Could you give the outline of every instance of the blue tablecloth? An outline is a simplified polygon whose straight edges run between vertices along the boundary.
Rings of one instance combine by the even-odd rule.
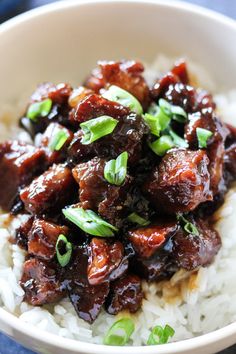
[[[25,0],[21,1],[15,0],[0,0],[0,23],[8,18],[12,17],[17,14],[32,8],[48,3],[53,2],[52,0]],[[193,3],[210,8],[236,19],[236,0],[185,0],[186,2]],[[4,335],[0,333],[0,354],[35,354],[29,350],[24,348],[20,345],[16,343]],[[236,345],[221,352],[221,354],[236,354]]]

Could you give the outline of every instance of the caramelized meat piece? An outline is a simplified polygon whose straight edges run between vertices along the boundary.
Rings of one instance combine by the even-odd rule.
[[[140,228],[135,230],[129,231],[129,240],[140,257],[146,258],[150,258],[168,239],[176,233],[178,226],[175,222],[165,222],[158,225],[147,227]]]
[[[54,165],[37,178],[27,187],[22,190],[20,194],[21,199],[24,203],[26,210],[34,214],[41,215],[45,213],[53,212],[54,214],[64,206],[73,200],[75,194],[76,188],[76,184],[71,173],[70,169],[62,165]]]
[[[220,122],[218,118],[214,114],[212,110],[205,110],[201,113],[196,113],[191,116],[189,122],[185,128],[185,138],[188,142],[191,149],[198,149],[198,141],[196,131],[197,128],[201,128],[206,129],[212,132],[214,134],[207,140],[207,154],[210,161],[209,169],[211,180],[210,187],[215,195],[218,191],[218,187],[222,178],[223,174],[223,162],[225,149],[224,148],[224,144],[226,137],[228,133],[228,130],[224,124]]]
[[[192,151],[183,149],[171,149],[165,156],[158,167],[154,169],[152,174],[146,183],[144,189],[155,207],[159,210],[171,214],[190,211],[196,208],[199,204],[208,200],[212,200],[212,194],[210,190],[210,178],[208,170],[209,159],[203,150]]]
[[[121,186],[110,185],[104,178],[104,169],[106,161],[103,159],[95,158],[87,162],[77,165],[72,171],[74,177],[80,187],[79,192],[80,201],[84,209],[92,209],[98,211],[100,215],[111,223],[116,223],[124,211],[127,198],[129,197],[128,193],[132,178],[126,175],[126,179]]]
[[[189,77],[187,69],[186,62],[184,61],[180,61],[175,64],[175,65],[170,72],[169,72],[162,77],[158,80],[156,82],[153,87],[151,91],[151,95],[155,100],[162,97],[171,85],[173,86],[177,83],[181,83],[186,85],[189,84]]]
[[[52,83],[48,82],[41,84],[37,87],[36,91],[32,94],[31,99],[31,103],[38,102],[42,101],[48,98],[52,100],[54,104],[55,103],[56,103],[60,105],[66,103],[67,103],[69,97],[72,91],[72,87],[68,84],[64,83],[61,83],[56,85]]]
[[[76,108],[77,105],[88,96],[93,93],[94,93],[93,91],[83,86],[79,86],[79,87],[74,89],[71,94],[68,101],[70,107],[72,108]]]
[[[85,85],[96,92],[99,92],[101,88],[105,88],[109,85],[114,85],[118,86],[132,94],[142,105],[145,110],[150,102],[148,85],[142,75],[144,68],[140,62],[130,61],[115,62],[111,61],[99,61],[99,69],[95,69],[87,80]]]
[[[140,308],[142,303],[143,295],[140,278],[138,276],[129,274],[122,278],[115,281],[111,283],[110,292],[106,302],[106,309],[109,314],[115,315],[119,312],[123,310],[128,310],[132,313],[134,313]]]
[[[128,108],[121,105],[115,102],[110,101],[97,94],[91,94],[86,96],[83,100],[79,102],[75,109],[71,111],[69,118],[72,124],[78,127],[80,123],[95,118],[105,115],[110,116],[114,118],[119,120],[127,115],[131,112]]]
[[[31,145],[16,141],[7,141],[6,143],[0,144],[0,182],[1,186],[0,201],[0,205],[3,209],[10,210],[17,196],[19,191],[19,187],[23,186],[31,182],[34,176],[43,171],[44,166],[45,156],[43,151]]]
[[[229,174],[229,180],[233,180],[236,179],[236,143],[235,143],[231,145],[225,150],[224,161],[224,166],[226,170]]]
[[[52,107],[48,115],[43,117],[39,116],[35,122],[27,118],[26,115],[22,117],[20,123],[23,128],[34,138],[35,134],[44,132],[48,125],[52,122],[57,122],[62,124],[66,126],[70,126],[68,119],[69,107],[68,103],[68,99],[72,91],[72,89],[70,85],[63,83],[56,85],[49,83],[44,83],[38,86],[38,87],[31,97],[30,104],[37,102],[40,102],[46,99],[52,99]]]
[[[62,298],[64,294],[60,288],[60,284],[57,278],[56,270],[48,264],[36,258],[31,258],[25,262],[23,268],[23,272],[21,280],[21,285],[25,293],[24,300],[28,303],[34,306],[46,304],[56,302]]]
[[[182,229],[179,229],[178,233],[174,236],[173,241],[173,257],[176,261],[178,266],[187,270],[192,270],[196,269],[201,266],[205,266],[211,263],[214,257],[218,252],[221,246],[221,240],[219,235],[217,231],[212,228],[207,221],[203,221],[202,219],[197,219],[195,224],[199,232],[199,237],[188,233]]]
[[[88,258],[86,248],[81,247],[77,247],[74,251],[73,259],[70,264],[65,271],[64,278],[64,285],[68,292],[71,301],[79,317],[88,322],[91,323],[96,319],[107,296],[109,292],[109,282],[105,281],[101,284],[97,285],[93,285],[89,284],[87,276]]]
[[[122,260],[124,253],[124,249],[122,243],[118,241],[110,244],[106,240],[98,238],[93,238],[89,245],[88,249],[89,253],[88,266],[88,280],[91,285],[96,285],[102,283],[106,279],[108,279],[109,275],[119,266]]]
[[[43,260],[47,261],[52,260],[56,252],[55,248],[58,237],[61,234],[67,235],[69,229],[65,226],[61,226],[44,220],[35,219],[32,225],[32,227],[28,235],[28,251],[30,255],[33,255]]]
[[[16,231],[16,241],[17,245],[26,250],[28,249],[28,235],[33,223],[34,218],[30,216],[29,215],[27,219]]]
[[[42,136],[40,144],[40,148],[41,146],[45,152],[46,157],[47,159],[47,163],[50,167],[53,163],[59,163],[63,161],[67,158],[67,149],[73,137],[73,133],[68,129],[57,123],[50,123],[46,130]],[[52,144],[55,137],[62,132],[66,134],[67,138],[62,147],[58,150],[54,148],[53,149],[51,144]]]
[[[130,260],[131,268],[134,273],[138,275],[142,278],[148,281],[159,281],[164,279],[169,278],[179,269],[171,256],[172,250],[172,238],[169,238],[166,243],[165,243],[158,249],[156,251],[151,257],[147,258],[141,257],[137,252]]]
[[[80,142],[83,136],[83,131],[78,131],[75,135],[68,152],[70,159],[75,163],[77,163],[96,156],[103,158],[115,158],[124,151],[127,151],[129,155],[129,165],[132,165],[138,162],[141,156],[142,152],[142,146],[144,135],[148,133],[148,130],[141,116],[139,116],[134,113],[130,113],[129,115],[121,119],[112,133],[88,145],[84,145]]]

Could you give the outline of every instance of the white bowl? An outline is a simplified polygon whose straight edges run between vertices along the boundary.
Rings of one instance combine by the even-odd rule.
[[[234,21],[213,12],[188,4],[169,1],[144,0],[128,1],[85,0],[58,2],[32,11],[17,17],[0,26],[0,104],[13,103],[21,96],[24,90],[28,95],[36,84],[43,81],[66,81],[75,84],[80,82],[94,65],[98,59],[131,58],[138,58],[148,61],[154,60],[158,52],[173,56],[187,56],[207,69],[219,87],[228,89],[234,87],[236,80],[236,72],[235,68],[236,56],[236,25]],[[161,346],[139,347],[108,347],[85,343],[59,337],[39,330],[22,322],[4,310],[0,308],[0,330],[31,349],[43,353],[69,354],[76,353],[117,354],[121,352],[125,354],[184,353],[214,353],[233,344],[236,340],[236,322],[230,325],[214,332],[188,340]]]

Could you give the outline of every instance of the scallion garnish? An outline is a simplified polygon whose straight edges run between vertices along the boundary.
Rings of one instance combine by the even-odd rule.
[[[160,326],[155,326],[152,330],[149,336],[147,343],[147,345],[158,345],[165,344],[168,342],[169,338],[174,336],[175,332],[174,330],[171,326],[167,325],[164,328]]]
[[[83,138],[81,139],[81,143],[85,145],[91,144],[93,142],[107,135],[112,133],[119,121],[109,116],[100,116],[102,117],[95,118],[85,122],[81,123],[80,126],[84,134]]]
[[[124,182],[127,172],[127,167],[128,153],[126,152],[122,152],[116,159],[108,161],[105,165],[104,172],[104,176],[107,181],[112,184],[116,185],[120,185]]]
[[[148,113],[145,113],[143,116],[144,121],[146,122],[150,130],[151,134],[156,135],[158,138],[160,135],[161,128],[160,125],[159,120],[154,116]]]
[[[56,245],[56,253],[59,264],[63,267],[65,267],[69,262],[71,258],[72,250],[72,245],[70,241],[69,243],[65,235],[61,234],[60,234],[57,240]],[[62,248],[66,250],[65,251],[62,255],[61,250]]]
[[[207,143],[208,139],[214,134],[212,132],[206,129],[201,128],[197,128],[196,130],[196,134],[197,134],[199,148],[205,148],[207,147]]]
[[[69,136],[69,135],[65,130],[61,129],[58,129],[54,135],[53,135],[49,145],[49,148],[53,151],[59,151],[63,146],[67,140]]]
[[[162,136],[153,142],[151,143],[149,143],[149,147],[151,148],[153,152],[159,156],[164,156],[167,151],[173,147],[174,147],[174,143],[172,139],[169,135],[162,135]]]
[[[183,108],[179,106],[171,105],[171,107],[172,119],[173,119],[180,123],[185,123],[187,121],[188,117],[187,113],[185,112]]]
[[[103,342],[105,345],[118,346],[122,346],[126,344],[129,340],[131,336],[134,331],[135,327],[133,320],[129,318],[122,318],[114,323],[110,328],[107,333],[105,337]]]
[[[171,129],[169,129],[169,133],[172,139],[175,146],[184,148],[188,148],[188,143],[182,138],[178,135]]]
[[[149,225],[150,223],[150,221],[143,218],[136,213],[135,212],[131,213],[128,217],[128,220],[139,225],[144,226]]]
[[[112,231],[118,231],[118,229],[112,225],[105,221],[94,212],[91,210],[84,210],[83,208],[77,207],[69,207],[62,210],[62,211],[65,217],[80,228],[85,232],[91,235],[95,236],[106,237],[110,237],[114,236],[114,232]]]
[[[197,228],[194,224],[190,222],[181,214],[177,214],[177,219],[186,232],[195,236],[199,236],[199,232]]]
[[[108,90],[103,93],[102,96],[107,99],[112,101],[117,102],[124,106],[128,107],[132,111],[137,113],[138,114],[142,114],[143,110],[141,105],[137,99],[131,94],[125,90],[117,86],[113,85],[111,85],[108,89]]]
[[[158,101],[159,106],[161,109],[167,116],[172,117],[171,106],[171,104],[167,101],[166,100],[161,98],[160,100],[159,98],[159,103]]]
[[[45,99],[44,101],[32,103],[29,107],[27,111],[26,117],[30,119],[35,122],[36,122],[38,117],[45,117],[50,113],[52,105],[52,100],[50,99]]]

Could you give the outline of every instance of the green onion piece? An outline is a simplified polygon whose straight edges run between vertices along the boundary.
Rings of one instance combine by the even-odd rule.
[[[197,128],[196,130],[196,134],[197,134],[199,148],[205,148],[207,147],[207,143],[208,139],[214,134],[212,132],[206,129],[201,128]]]
[[[180,123],[185,123],[187,121],[188,117],[187,113],[185,112],[183,108],[179,106],[171,105],[171,107],[172,119],[173,119]]]
[[[87,145],[107,135],[112,133],[119,121],[109,116],[100,116],[102,117],[95,118],[85,122],[81,123],[80,126],[84,134],[83,138],[82,138],[81,142],[83,145]]]
[[[53,135],[51,141],[49,145],[49,147],[51,150],[52,151],[59,151],[63,146],[67,140],[69,136],[69,135],[66,130],[60,129]]]
[[[160,125],[159,120],[154,116],[148,113],[145,113],[143,116],[144,121],[146,122],[152,134],[157,136],[158,138],[160,135],[161,128]]]
[[[108,161],[105,165],[104,172],[104,176],[107,181],[112,184],[116,185],[120,185],[124,182],[127,172],[127,168],[128,154],[127,152],[123,152],[116,159]]]
[[[56,253],[59,264],[63,267],[65,267],[69,262],[71,258],[72,250],[72,246],[71,242],[68,242],[67,237],[62,234],[60,234],[57,240],[56,245]],[[63,254],[60,253],[60,245],[63,245],[65,248],[66,252]]]
[[[171,129],[169,129],[169,133],[172,138],[173,142],[175,146],[184,148],[188,148],[189,145],[188,144],[185,140],[178,135]]]
[[[156,104],[152,104],[149,109],[148,112],[149,115],[151,115],[156,118],[157,122],[157,127],[161,129],[159,130],[162,131],[166,129],[168,127],[171,120],[171,117],[166,114],[164,110],[160,109]],[[145,121],[145,116],[144,119]],[[148,122],[147,123],[148,125]]]
[[[164,156],[167,151],[173,147],[174,147],[174,143],[172,139],[169,135],[164,135],[162,136],[153,142],[151,143],[149,143],[149,147],[151,148],[153,152],[159,156]]]
[[[167,116],[172,117],[171,104],[164,99],[159,99],[159,103],[158,101],[159,106],[161,109]]]
[[[52,100],[50,99],[45,99],[44,101],[32,103],[29,107],[27,111],[26,117],[30,119],[35,122],[36,122],[38,117],[45,117],[50,113],[52,105]]]
[[[135,327],[133,320],[129,318],[122,318],[114,323],[110,328],[104,338],[103,342],[105,345],[118,346],[122,346],[126,344],[130,338],[130,337],[134,331]]]
[[[142,226],[145,226],[150,224],[150,221],[143,218],[136,213],[134,212],[132,213],[128,216],[128,220],[134,223],[138,224]]]
[[[118,231],[118,229],[101,218],[94,212],[91,210],[84,210],[83,208],[77,207],[69,207],[62,210],[62,211],[65,217],[80,228],[85,232],[91,235],[95,236],[106,237],[110,237],[114,236],[114,232],[112,231]]]
[[[181,214],[177,214],[177,220],[183,225],[184,229],[186,232],[195,236],[199,236],[199,232],[197,228],[194,224],[190,222]]]
[[[155,326],[152,330],[148,339],[147,344],[148,345],[158,345],[165,344],[168,342],[169,338],[174,336],[175,332],[173,328],[171,326],[167,325],[163,328],[160,326]]]
[[[136,113],[141,115],[143,112],[142,106],[139,102],[135,97],[125,90],[117,86],[113,85],[111,85],[107,91],[102,94],[103,97],[109,100],[117,102],[124,106],[128,107],[131,111],[136,112]]]

